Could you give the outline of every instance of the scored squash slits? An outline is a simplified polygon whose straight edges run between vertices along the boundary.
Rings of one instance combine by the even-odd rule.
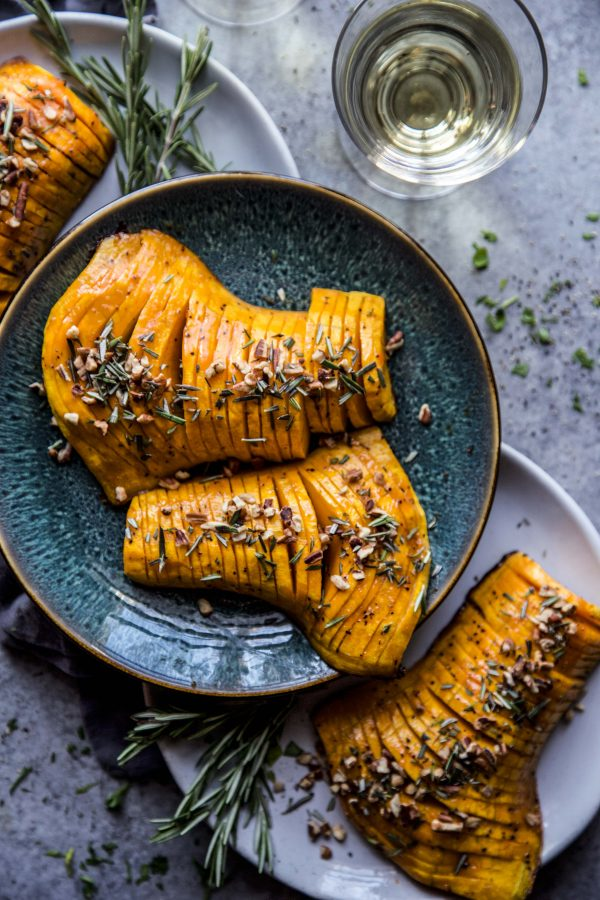
[[[346,690],[321,705],[314,717],[343,806],[355,825],[407,874],[429,886],[474,899],[523,900],[530,891],[541,854],[541,821],[534,771],[545,742],[572,702],[580,695],[585,680],[600,659],[600,611],[561,586],[523,553],[511,554],[471,592],[466,603],[425,656],[401,679],[384,683],[369,682]]]
[[[280,461],[307,456],[311,430],[344,431],[350,422],[365,422],[370,403],[366,383],[372,371],[364,366],[360,350],[353,342],[366,315],[353,296],[337,290],[314,289],[309,313],[253,307],[227,290],[199,258],[173,238],[151,229],[136,234],[118,235],[101,242],[90,262],[53,308],[46,331],[43,359],[46,380],[54,387],[47,393],[54,413],[78,413],[81,403],[88,404],[87,419],[72,415],[60,425],[64,434],[89,464],[111,501],[157,484],[161,477],[174,475],[178,468],[224,459]],[[103,331],[112,320],[111,338],[132,344],[109,351],[108,369],[114,353],[131,352],[115,361],[124,367],[122,388],[109,403],[97,397],[87,370],[77,371],[76,384],[65,388],[48,369],[67,369],[72,350],[65,333],[73,324],[80,329],[80,344],[94,357],[105,336]],[[384,303],[377,297],[368,321],[372,324],[379,368],[384,367]],[[385,391],[373,390],[373,415],[382,418],[395,412],[390,384]],[[99,420],[121,434],[111,438],[104,429],[97,436],[88,426]],[[154,336],[155,349],[138,339],[147,327]],[[117,444],[122,461],[117,469],[112,465]],[[346,333],[347,310],[353,305],[350,332]],[[72,397],[72,386],[82,399],[78,404]],[[10,289],[9,279],[0,289]]]
[[[280,608],[297,621],[317,651],[331,665],[345,672],[392,675],[397,671],[407,643],[421,615],[414,598],[427,587],[428,563],[410,572],[407,552],[417,546],[428,553],[426,520],[415,498],[418,515],[415,534],[397,548],[385,544],[367,522],[374,521],[359,492],[351,488],[329,457],[350,459],[359,443],[364,454],[376,448],[381,459],[391,453],[377,428],[354,436],[352,447],[343,441],[315,451],[304,464],[288,464],[211,481],[185,480],[167,493],[149,490],[133,502],[144,507],[151,540],[140,549],[154,561],[160,556],[157,529],[162,527],[168,559],[151,573],[150,583],[172,585],[174,580],[183,587],[227,589],[256,596]],[[193,562],[182,567],[175,554],[173,576],[169,557],[172,535],[165,530],[164,503],[171,509],[189,497],[192,490],[198,495],[197,508],[184,507],[188,530],[185,550]],[[147,575],[139,560],[140,542],[136,535],[127,535],[124,544],[124,572],[134,580],[146,583]],[[364,494],[393,505],[400,495],[393,488],[388,492],[366,473],[361,483]],[[404,579],[383,575],[380,570],[398,556],[402,547]],[[413,489],[400,467],[396,481],[405,495]],[[372,535],[375,550],[362,560],[357,550],[368,546]],[[392,540],[399,536],[395,520],[390,520],[386,538]],[[201,555],[203,575],[194,564],[196,554]]]

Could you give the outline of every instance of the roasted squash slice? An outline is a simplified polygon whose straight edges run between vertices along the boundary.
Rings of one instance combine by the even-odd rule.
[[[112,154],[113,138],[97,116],[55,76],[19,57],[0,65],[0,117],[2,124],[3,157],[0,169],[0,269],[10,273],[16,281],[3,289],[0,314],[23,280],[42,256],[97,178],[101,176]]]
[[[476,900],[522,900],[530,892],[541,854],[541,820],[534,773],[543,745],[573,699],[581,693],[586,679],[600,659],[600,610],[572,594],[522,553],[511,554],[470,593],[466,603],[429,651],[401,680],[352,686],[320,706],[313,717],[327,756],[334,792],[339,794],[346,813],[360,831],[411,877],[431,887]]]
[[[321,619],[320,636],[312,631],[312,639],[321,641],[319,652],[338,668],[342,659],[358,674],[362,671],[360,660],[365,660],[365,670],[390,675],[397,671],[407,643],[421,615],[429,576],[430,557],[425,516],[404,471],[377,429],[366,429],[354,434],[348,445],[320,449],[298,468],[317,512],[322,530],[341,545],[342,553],[335,567],[328,570],[335,575],[325,584],[324,607],[328,613]]]
[[[406,476],[377,428],[357,432],[350,447],[346,442],[315,451],[301,466],[286,465],[207,483],[189,481],[170,492],[166,502],[163,491],[150,491],[136,499],[128,514],[137,520],[141,507],[147,535],[129,532],[124,544],[124,566],[126,575],[141,583],[202,587],[203,580],[213,576],[217,586],[252,594],[278,606],[298,622],[319,654],[339,671],[390,676],[398,670],[404,650],[420,616],[428,580],[429,554],[425,518]],[[187,535],[193,564],[172,555],[163,516],[165,501],[169,511],[179,508],[193,529]],[[221,543],[221,567],[210,571],[211,558],[195,567],[195,541],[206,530],[218,533],[200,538],[199,548],[209,538]],[[198,531],[188,501],[190,490],[202,495],[204,507],[197,510]],[[167,560],[148,574],[150,564],[162,555],[156,551],[159,538],[165,542]],[[243,579],[238,552],[235,573],[229,545],[245,551],[246,566]],[[412,518],[394,517],[409,494],[412,498]],[[394,481],[387,486],[380,480],[382,459]],[[372,473],[366,460],[371,453],[374,459]],[[357,478],[357,463],[363,467]]]
[[[370,368],[363,381],[367,406],[376,422],[387,421],[396,415],[396,407],[386,355],[385,302],[383,297],[360,292],[352,292],[360,306],[360,320],[359,324],[360,340],[361,369]]]
[[[170,236],[146,229],[136,235],[119,235],[100,244],[92,260],[52,309],[45,335],[43,361],[50,403],[63,431],[101,482],[111,503],[153,486],[179,469],[222,459],[277,462],[306,457],[312,430],[344,431],[350,422],[370,421],[366,381],[382,365],[383,308],[376,302],[377,315],[369,317],[355,296],[333,290],[315,289],[308,313],[254,307],[228,291],[194,254]],[[16,284],[26,246],[13,241],[5,256],[5,275],[0,259],[0,290],[9,290]],[[364,317],[377,319],[372,342],[377,360],[364,366],[359,348],[368,338],[360,332]],[[379,386],[371,391],[378,418],[384,418],[390,407],[391,386],[384,391]],[[118,383],[107,395],[100,387],[119,373]],[[101,346],[110,353],[106,362],[98,357]],[[92,407],[84,418],[81,404]],[[39,240],[35,252],[41,252],[43,244]]]

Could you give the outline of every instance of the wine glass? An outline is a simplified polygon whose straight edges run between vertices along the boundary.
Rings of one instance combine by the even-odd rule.
[[[541,114],[547,83],[547,60],[542,37],[532,16],[520,0],[363,0],[350,15],[339,37],[333,60],[333,91],[341,125],[339,139],[351,164],[370,185],[392,196],[422,198],[437,196],[493,171],[522,146]]]

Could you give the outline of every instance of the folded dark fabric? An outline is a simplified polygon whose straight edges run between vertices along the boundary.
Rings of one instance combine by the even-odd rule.
[[[142,686],[138,680],[116,671],[83,650],[54,625],[51,621],[22,590],[18,581],[0,554],[0,643],[10,650],[20,653],[27,652],[75,679],[79,690],[84,728],[99,764],[114,777],[131,779],[162,778],[166,775],[166,768],[159,752],[153,748],[146,750],[123,767],[118,766],[116,760],[124,745],[123,738],[131,726],[131,715],[144,706]]]

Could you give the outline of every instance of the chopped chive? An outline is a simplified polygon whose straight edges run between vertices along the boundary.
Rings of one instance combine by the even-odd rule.
[[[463,868],[468,865],[468,855],[464,853],[460,856],[453,874],[458,875]]]
[[[588,354],[584,348],[580,347],[573,354],[572,360],[579,363],[582,368],[591,369],[594,367],[594,360]]]
[[[289,563],[291,565],[295,565],[299,560],[304,552],[305,548],[306,547],[302,547],[290,558]]]
[[[363,376],[369,372],[376,368],[376,362],[372,362],[365,365],[355,373],[355,377],[358,378]]]
[[[349,614],[345,614],[337,617],[332,620],[325,625],[323,629],[327,629],[343,621],[347,618]]]
[[[511,370],[511,374],[524,378],[528,375],[529,371],[529,366],[527,363],[523,363],[517,362]]]
[[[309,802],[314,798],[314,794],[311,793],[293,802],[290,801],[288,805],[285,810],[283,810],[281,814],[284,815],[292,812]]]
[[[156,414],[165,419],[180,425],[185,425],[186,422],[185,419],[172,413],[167,411],[160,407],[156,407],[155,410]]]
[[[33,767],[29,766],[27,767],[23,767],[16,778],[11,785],[9,789],[9,793],[11,796],[33,771]]]
[[[477,243],[473,243],[474,252],[472,258],[472,264],[476,270],[482,270],[487,268],[489,264],[489,255],[486,247],[478,245]]]

